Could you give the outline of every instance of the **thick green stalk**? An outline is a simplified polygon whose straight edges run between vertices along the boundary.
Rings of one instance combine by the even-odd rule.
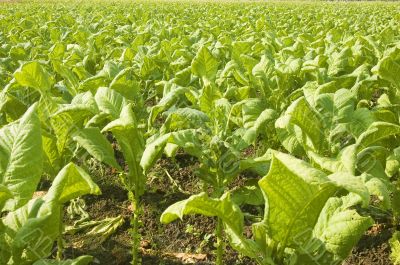
[[[223,241],[223,224],[222,219],[218,217],[218,221],[216,231],[216,241],[217,239],[216,246],[217,250],[216,251],[216,265],[222,265],[223,263],[224,244]]]
[[[139,257],[140,241],[139,227],[140,209],[140,205],[138,199],[137,197],[133,198],[132,203],[133,216],[131,220],[131,222],[132,234],[131,232],[133,242],[132,249],[132,265],[140,265],[141,261]]]
[[[59,231],[59,235],[57,239],[57,251],[56,258],[59,262],[60,261],[63,259],[63,248],[64,248],[62,236],[64,231],[63,230],[63,212],[61,209],[60,214],[60,218]]]
[[[61,261],[63,259],[62,254],[63,251],[62,236],[60,235],[57,240],[57,250],[56,259],[57,261]]]

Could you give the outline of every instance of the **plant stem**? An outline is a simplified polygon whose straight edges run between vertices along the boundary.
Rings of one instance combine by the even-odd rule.
[[[216,245],[217,249],[216,254],[216,265],[222,265],[223,263],[223,254],[224,250],[223,235],[222,236],[223,230],[223,224],[222,219],[218,217],[218,221],[216,231],[216,238],[217,240]]]
[[[59,262],[60,261],[63,259],[63,241],[62,237],[63,233],[63,211],[60,211],[60,218],[59,231],[59,235],[57,239],[57,251],[56,258]]]
[[[133,216],[131,220],[132,232],[132,238],[133,242],[132,251],[132,265],[140,265],[141,263],[139,257],[140,239],[139,228],[140,208],[138,198],[134,197],[132,202]]]

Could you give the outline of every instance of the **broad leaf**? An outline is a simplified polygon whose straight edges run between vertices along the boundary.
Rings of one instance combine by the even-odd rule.
[[[159,158],[160,158],[165,148],[168,143],[176,145],[184,150],[190,154],[198,157],[202,154],[200,141],[198,138],[200,135],[198,130],[191,129],[187,129],[165,134],[158,137],[150,143],[146,145],[146,149],[144,150],[143,155],[141,159],[140,164],[144,171],[147,172],[155,162]]]
[[[263,179],[258,182],[265,195],[266,205],[266,223],[270,230],[272,239],[281,243],[283,247],[289,247],[305,241],[311,234],[311,232],[327,200],[332,196],[340,189],[344,189],[357,194],[362,198],[365,207],[369,201],[369,193],[366,187],[363,183],[360,178],[344,172],[338,172],[328,176],[324,173],[315,169],[305,162],[288,155],[274,151],[271,167],[267,175]]]
[[[310,140],[312,144],[310,147],[317,151],[321,150],[322,146],[326,141],[324,138],[323,125],[320,120],[317,114],[311,107],[307,102],[304,97],[302,97],[291,104],[283,116],[280,117],[276,122],[275,126],[282,129],[290,127],[295,125],[301,128],[301,129]],[[307,139],[302,136],[299,140],[302,142],[307,143]]]
[[[93,194],[97,195],[101,194],[99,187],[93,182],[88,174],[81,168],[72,163],[69,163],[60,171],[54,180],[51,187],[46,195],[46,200],[50,201],[55,199],[60,204],[65,203],[73,199],[86,194]]]
[[[400,135],[400,126],[398,125],[385,122],[375,122],[363,133],[361,134],[357,140],[357,144],[358,143],[360,147],[368,147],[383,139],[393,136]]]
[[[193,59],[191,67],[192,67],[192,72],[196,75],[200,77],[207,82],[209,81],[213,81],[215,78],[218,68],[219,63],[218,63],[217,59],[213,56],[206,46],[202,46],[197,53],[194,59]]]
[[[394,265],[399,265],[400,263],[400,232],[398,231],[396,232],[395,232],[389,242],[390,242],[391,249],[391,253],[390,257]]]
[[[260,180],[259,184],[266,197],[267,222],[273,239],[281,243],[283,247],[291,246],[295,245],[295,238],[301,235],[306,237],[312,230],[316,222],[321,211],[329,197],[331,197],[337,189],[333,184],[329,183],[328,179],[324,173],[311,167],[309,164],[285,154],[276,152],[273,156],[271,167],[267,176]]]
[[[98,160],[107,164],[115,168],[120,169],[120,167],[115,159],[114,151],[111,145],[106,138],[101,132],[100,129],[93,127],[88,127],[78,131],[73,138],[80,145],[91,155]]]
[[[33,104],[27,111],[18,121],[7,125],[0,129],[0,184],[4,185],[12,193],[13,198],[8,200],[3,210],[13,210],[21,206],[30,200],[40,179],[42,171],[42,147],[41,128],[39,118],[37,114],[37,104]]]
[[[244,218],[238,206],[232,203],[229,194],[225,194],[219,199],[209,198],[206,193],[200,193],[199,195],[194,195],[187,199],[176,203],[167,208],[160,217],[161,222],[167,224],[179,218],[182,220],[185,215],[198,214],[210,217],[216,216],[222,220],[231,243],[232,247],[253,258],[259,255],[257,246],[254,242],[247,239],[243,236]]]
[[[118,118],[122,110],[122,109],[126,104],[124,97],[120,94],[114,90],[104,87],[100,87],[97,91],[95,95],[95,99],[98,106],[100,110],[101,111],[110,115],[114,119]]]
[[[49,74],[40,63],[33,61],[34,62],[29,62],[22,65],[14,74],[15,79],[17,80],[20,85],[34,88],[41,92],[46,92],[50,90],[52,86],[52,80]]]
[[[302,248],[307,251],[298,264],[319,264],[317,263],[330,264],[336,262],[343,261],[350,253],[352,249],[358,242],[367,229],[374,224],[372,218],[359,215],[356,211],[350,208],[357,203],[357,198],[355,201],[351,196],[352,195],[340,198],[330,198],[319,216],[316,226],[313,230],[312,238]]]

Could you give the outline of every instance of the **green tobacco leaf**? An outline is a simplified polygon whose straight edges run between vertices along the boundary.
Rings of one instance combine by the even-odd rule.
[[[71,200],[87,194],[98,195],[102,194],[100,190],[96,183],[94,183],[89,174],[85,170],[71,162],[64,167],[57,175],[54,180],[48,192],[44,197],[45,201],[51,202],[49,201],[60,203],[58,204],[63,204]]]
[[[279,118],[276,122],[275,127],[284,129],[291,126],[296,125],[308,136],[311,141],[313,149],[317,151],[321,149],[326,139],[324,139],[323,128],[322,124],[319,118],[316,113],[307,102],[305,98],[302,97],[292,103],[286,111],[284,115]],[[306,142],[306,140],[300,139],[301,142]]]
[[[385,170],[384,166],[386,162],[386,159],[389,154],[387,148],[381,146],[375,145],[366,148],[358,151],[357,158],[357,170],[362,173],[367,173],[371,174],[383,179],[387,179],[387,176],[385,174]]]
[[[52,260],[47,259],[38,261],[33,264],[34,265],[86,265],[90,264],[93,260],[93,257],[89,256],[82,256],[73,260],[64,260],[60,261]]]
[[[94,94],[99,87],[103,87],[107,85],[106,79],[104,76],[100,75],[95,75],[97,76],[93,76],[86,79],[79,84],[78,91],[81,92],[92,91]]]
[[[368,189],[368,190],[371,195],[375,195],[382,203],[382,208],[387,209],[393,209],[391,200],[392,196],[391,192],[392,186],[387,179],[382,179],[374,177],[366,173],[365,178],[365,184]]]
[[[385,122],[375,122],[371,124],[371,126],[365,132],[361,134],[357,140],[358,145],[361,147],[368,147],[383,139],[393,136],[400,135],[400,126],[398,125]]]
[[[50,255],[54,242],[59,234],[60,215],[61,207],[56,203],[46,203],[41,197],[30,201],[26,204],[15,211],[10,212],[3,218],[1,223],[3,226],[0,232],[0,263],[14,265],[28,265],[42,258],[46,258]]]
[[[39,118],[37,114],[37,104],[33,104],[26,112],[19,121],[7,125],[0,129],[0,184],[4,185],[13,194],[13,198],[7,201],[4,210],[13,210],[21,206],[30,200],[40,179],[42,171],[42,147],[41,128]]]
[[[333,184],[329,183],[328,179],[324,173],[311,167],[310,165],[289,155],[277,152],[274,152],[271,167],[267,176],[258,182],[265,194],[268,207],[267,222],[271,232],[271,237],[275,240],[281,243],[283,247],[292,246],[295,244],[294,240],[299,234],[305,236],[311,232],[323,207],[330,196],[332,196],[337,189]]]
[[[253,127],[255,124],[260,115],[265,109],[265,104],[262,99],[254,98],[248,98],[236,104],[236,106],[241,106],[241,111],[243,123],[243,127],[247,129]]]
[[[383,79],[388,81],[398,88],[400,88],[400,77],[398,73],[400,72],[400,64],[399,60],[400,54],[400,47],[398,46],[393,48],[392,49],[388,54],[380,60],[376,66],[372,69],[372,72],[376,74]]]
[[[29,62],[22,65],[14,74],[15,79],[17,80],[20,85],[34,88],[41,92],[45,92],[50,90],[52,86],[52,80],[48,72],[37,62]]]
[[[148,56],[144,56],[142,59],[142,62],[140,72],[140,76],[145,79],[156,79],[160,78],[160,72],[158,66],[153,58],[152,58]]]
[[[184,107],[186,108],[179,108],[173,111],[171,111],[162,127],[161,132],[164,128],[168,131],[172,131],[181,129],[198,128],[204,128],[207,126],[206,123],[209,122],[209,117],[204,112],[191,108]]]
[[[86,194],[92,194],[97,195],[101,194],[99,187],[93,182],[88,174],[81,168],[72,163],[69,163],[60,171],[54,180],[52,185],[45,197],[49,201],[56,201],[60,204],[65,203],[73,199]]]
[[[100,126],[109,121],[109,117],[110,118],[108,114],[102,112],[95,115],[90,118],[85,125],[87,127],[93,127]]]
[[[335,172],[335,173],[328,175],[329,180],[336,185],[336,186],[345,188],[347,191],[352,192],[360,196],[363,206],[366,207],[369,205],[370,199],[370,194],[368,189],[367,186],[365,186],[363,181],[361,177],[358,177],[346,172]]]
[[[201,156],[201,144],[199,139],[197,138],[198,134],[198,130],[191,129],[187,129],[165,134],[160,136],[150,143],[146,145],[146,149],[144,150],[143,155],[141,159],[140,164],[144,171],[147,172],[154,164],[158,158],[160,158],[167,144],[174,144],[183,149],[190,154],[196,156]]]
[[[100,87],[97,91],[95,95],[95,99],[98,106],[100,110],[101,111],[110,115],[115,119],[119,117],[122,110],[122,109],[126,104],[124,97],[120,94],[114,90],[104,87]]]
[[[279,75],[288,76],[297,74],[301,69],[302,61],[300,58],[290,58],[284,63],[278,63],[276,66],[276,70]]]
[[[70,106],[83,105],[87,107],[87,108],[91,110],[95,113],[99,112],[99,109],[95,100],[95,98],[91,92],[84,92],[76,95],[72,100],[70,105],[67,105],[67,107]]]
[[[391,201],[392,208],[394,216],[399,217],[400,215],[400,190],[398,189],[397,189],[393,191]]]
[[[190,198],[176,203],[167,208],[162,214],[160,219],[162,223],[167,224],[178,219],[182,220],[185,215],[195,214],[199,214],[210,217],[215,216],[219,217],[229,226],[233,229],[237,231],[241,231],[243,227],[244,218],[240,211],[236,205],[232,204],[229,196],[225,196],[220,199],[209,198],[206,193],[201,193],[197,195],[192,195]]]
[[[159,100],[158,104],[152,107],[151,110],[149,117],[149,122],[148,120],[149,125],[152,125],[160,113],[172,107],[178,100],[181,96],[187,92],[189,92],[189,88],[179,87],[174,87],[173,89],[164,95],[160,101]]]
[[[190,84],[191,78],[191,67],[188,67],[180,71],[175,74],[175,78],[173,79],[174,83],[181,86],[186,87]]]
[[[266,109],[259,114],[252,127],[248,128],[245,132],[243,136],[244,141],[249,144],[254,143],[263,127],[266,127],[267,123],[276,119],[277,115],[277,114],[274,110],[270,109]]]
[[[253,241],[246,239],[243,235],[244,219],[243,215],[238,206],[231,202],[229,194],[225,194],[219,199],[209,198],[206,193],[201,193],[197,195],[193,195],[187,199],[176,203],[167,208],[162,214],[160,219],[162,223],[167,224],[179,218],[182,220],[185,215],[198,214],[210,217],[218,216],[222,220],[232,247],[237,250],[246,255],[254,258],[258,256],[259,251],[257,246]]]
[[[57,138],[57,147],[60,154],[62,154],[67,144],[71,139],[72,135],[83,127],[86,120],[99,112],[97,105],[93,96],[90,92],[77,94],[73,99],[70,104],[63,105],[56,110],[55,113],[52,113],[50,121],[53,129]]]
[[[191,64],[193,74],[194,74],[202,78],[203,80],[208,81],[212,81],[215,79],[219,64],[217,60],[211,53],[206,46],[202,46],[197,53]]]
[[[118,73],[115,77],[110,84],[109,88],[114,90],[116,91],[126,98],[131,100],[135,100],[138,97],[139,93],[140,86],[138,82],[136,81],[134,77],[132,68],[126,68]]]
[[[70,68],[64,65],[57,61],[52,61],[53,68],[58,74],[62,76],[65,81],[68,91],[71,95],[75,95],[77,93],[77,89],[79,85],[79,80],[77,77]]]
[[[94,115],[95,110],[91,107],[87,105],[79,104],[70,104],[62,108],[52,115],[50,121],[55,133],[57,140],[57,147],[59,152],[62,153],[66,147],[67,144],[73,134],[82,128],[86,119]]]
[[[386,174],[390,177],[394,176],[397,172],[400,172],[400,147],[396,147],[392,152],[387,158],[386,161],[386,166],[385,170]]]
[[[368,129],[368,128],[374,121],[374,119],[370,110],[365,108],[357,108],[352,114],[349,118],[351,120],[349,124],[349,129],[353,136],[358,137],[364,132]]]
[[[140,164],[144,171],[147,172],[154,164],[157,159],[161,157],[162,153],[162,152],[167,144],[170,137],[170,133],[157,137],[154,141],[147,145],[143,153],[143,155],[141,159]]]
[[[201,137],[200,130],[188,129],[189,130],[184,130],[173,132],[171,133],[171,137],[169,142],[177,145],[178,146],[183,149],[189,154],[193,156],[199,157],[202,155],[201,142]]]
[[[310,151],[306,152],[308,156],[314,164],[317,164],[319,168],[332,173],[337,171],[342,172],[348,172],[354,175],[356,166],[357,158],[356,153],[357,149],[357,145],[350,145],[341,150],[339,154],[336,158],[326,157],[320,155],[314,152]]]
[[[0,93],[0,112],[1,112],[8,115],[12,120],[16,120],[17,119],[23,115],[27,109],[27,106],[22,102],[21,98],[19,98],[10,93],[9,93],[8,89],[4,88]]]
[[[232,192],[232,201],[234,201],[237,205],[241,205],[246,204],[258,206],[259,205],[263,205],[264,203],[264,198],[260,188],[255,185],[246,185],[237,189]]]
[[[114,151],[111,145],[106,138],[96,126],[91,128],[84,128],[78,131],[73,138],[80,145],[91,155],[98,160],[120,170],[122,170],[115,159]]]
[[[398,231],[396,232],[395,232],[389,242],[391,247],[391,253],[390,257],[394,265],[399,265],[400,263],[400,232]]]
[[[316,109],[325,116],[322,121],[326,127],[331,128],[339,123],[344,123],[349,122],[353,113],[355,103],[356,99],[354,95],[350,90],[346,89],[340,89],[333,94],[329,93],[321,94],[316,97]]]
[[[212,113],[215,109],[214,103],[219,99],[221,98],[221,94],[217,87],[213,84],[209,84],[204,86],[202,90],[200,95],[198,104],[200,108],[201,111],[208,113]]]
[[[303,147],[299,141],[296,136],[296,131],[298,131],[301,129],[294,127],[296,126],[290,126],[286,127],[286,119],[285,117],[283,122],[281,118],[280,118],[276,120],[275,127],[276,132],[277,136],[281,143],[284,148],[290,153],[297,156],[304,156],[305,152]]]
[[[43,163],[43,168],[44,172],[53,176],[57,174],[57,172],[61,169],[62,163],[61,161],[62,159],[57,147],[57,138],[52,134],[43,132],[42,137],[44,160]]]
[[[270,166],[270,159],[267,157],[260,156],[262,157],[254,158],[250,158],[244,159],[239,161],[239,170],[242,172],[248,170],[262,176],[267,174]]]
[[[313,261],[317,261],[323,264],[330,264],[333,262],[343,261],[350,253],[352,249],[358,242],[367,229],[374,224],[374,222],[371,217],[360,216],[356,211],[349,208],[357,204],[357,199],[354,199],[351,195],[340,198],[330,198],[323,209],[313,231],[313,238],[307,243],[311,248],[306,250],[310,251],[308,254],[318,253],[317,257],[313,257]],[[302,262],[299,264],[311,264],[306,262]]]

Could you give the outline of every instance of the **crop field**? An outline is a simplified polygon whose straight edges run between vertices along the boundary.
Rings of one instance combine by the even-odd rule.
[[[0,2],[0,265],[171,265],[175,264],[262,265],[400,265],[400,3],[343,2],[161,1],[56,1],[30,2],[21,0]]]

